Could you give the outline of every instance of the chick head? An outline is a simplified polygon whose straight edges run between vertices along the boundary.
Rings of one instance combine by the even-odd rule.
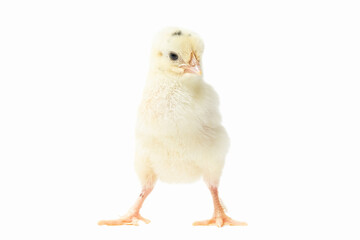
[[[200,37],[196,34],[187,30],[176,28],[166,28],[158,34],[155,38],[152,49],[151,64],[151,69],[159,71],[167,75],[171,75],[178,78],[187,73],[197,75],[201,75],[201,59],[204,48],[204,44]]]

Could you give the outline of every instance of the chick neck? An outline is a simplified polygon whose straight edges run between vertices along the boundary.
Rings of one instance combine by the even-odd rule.
[[[189,73],[180,73],[178,74],[162,70],[157,68],[152,68],[154,69],[151,69],[148,76],[147,85],[148,87],[161,86],[167,85],[168,86],[174,86],[179,87],[186,91],[187,91],[193,95],[199,92],[200,89],[204,82],[202,76]]]

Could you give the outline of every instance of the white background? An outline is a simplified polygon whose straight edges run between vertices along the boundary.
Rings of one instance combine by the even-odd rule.
[[[0,239],[153,239],[326,239],[359,239],[360,211],[359,207],[360,111],[359,83],[360,79],[360,9],[355,1],[136,1],[0,1],[0,192]],[[155,33],[168,25],[188,28],[200,34],[205,41],[204,66],[205,78],[219,93],[224,124],[233,140],[221,182],[220,193],[232,218],[248,222],[249,227],[191,227],[193,221],[209,218],[212,213],[212,201],[209,193],[202,181],[187,185],[170,185],[160,182],[146,201],[142,210],[143,216],[152,220],[150,225],[111,227],[97,226],[97,220],[117,217],[126,212],[141,191],[133,167],[135,119],[147,72],[151,40]]]

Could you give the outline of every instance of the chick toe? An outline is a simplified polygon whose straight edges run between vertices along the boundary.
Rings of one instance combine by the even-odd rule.
[[[150,220],[143,217],[139,214],[128,214],[130,215],[126,215],[118,219],[114,220],[102,220],[98,222],[98,225],[116,226],[123,225],[130,225],[137,226],[139,225],[139,221],[142,221],[146,223],[146,224],[150,223]]]
[[[245,222],[242,222],[231,219],[231,218],[224,214],[217,216],[215,216],[208,220],[198,221],[194,222],[193,225],[194,226],[213,226],[222,227],[226,225],[229,226],[245,226],[249,225]]]

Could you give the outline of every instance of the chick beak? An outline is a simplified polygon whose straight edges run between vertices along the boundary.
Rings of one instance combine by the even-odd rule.
[[[190,60],[188,64],[184,64],[180,67],[184,68],[184,73],[193,73],[199,75],[201,75],[202,74],[200,64],[198,60],[197,60],[195,55],[192,51]]]

